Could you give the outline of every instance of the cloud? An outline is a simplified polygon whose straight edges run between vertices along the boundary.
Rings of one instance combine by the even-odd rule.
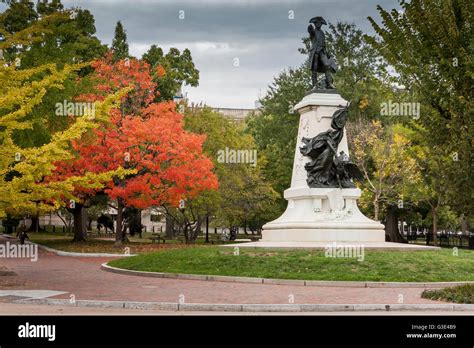
[[[196,88],[186,88],[190,100],[198,102],[202,100],[211,105],[225,107],[252,107],[258,96],[259,90],[263,92],[277,74],[285,68],[302,64],[305,59],[297,50],[301,45],[301,38],[307,35],[306,30],[308,21],[312,16],[321,15],[329,22],[344,21],[354,23],[365,32],[372,32],[367,16],[378,17],[375,5],[380,4],[385,8],[399,8],[397,0],[367,0],[363,1],[343,0],[320,0],[286,1],[282,0],[238,1],[208,0],[204,1],[190,0],[155,0],[96,0],[92,1],[80,0],[62,0],[66,7],[78,6],[89,9],[95,17],[98,37],[107,44],[111,43],[116,22],[121,20],[126,30],[132,55],[139,57],[153,44],[159,45],[166,51],[171,47],[190,48],[195,63],[200,72],[200,85]],[[239,59],[239,67],[234,66],[234,58]]]

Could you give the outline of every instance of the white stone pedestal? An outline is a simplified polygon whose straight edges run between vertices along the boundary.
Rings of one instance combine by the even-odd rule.
[[[318,188],[309,188],[306,182],[307,174],[304,165],[311,160],[300,153],[301,139],[305,137],[310,138],[331,128],[331,121],[333,113],[340,107],[346,106],[347,102],[339,94],[331,93],[314,93],[307,96],[294,107],[300,113],[300,119],[297,143],[295,150],[291,187],[284,192],[284,198],[289,201],[286,211],[277,219],[264,225],[261,242],[385,242],[385,234],[383,225],[364,216],[357,207],[357,200],[361,194],[360,189]],[[346,133],[338,146],[338,152],[343,151],[349,155]]]

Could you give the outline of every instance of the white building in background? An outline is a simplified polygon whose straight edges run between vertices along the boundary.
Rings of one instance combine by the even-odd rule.
[[[260,111],[261,110],[255,109],[233,108],[218,108],[211,107],[212,110],[221,114],[230,119],[237,121],[241,121],[245,120],[248,116],[254,113],[259,115]]]

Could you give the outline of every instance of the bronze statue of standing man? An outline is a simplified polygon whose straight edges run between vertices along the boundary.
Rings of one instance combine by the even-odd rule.
[[[334,58],[327,52],[325,41],[325,35],[320,26],[328,24],[323,18],[318,16],[311,19],[308,28],[311,42],[310,55],[310,69],[312,73],[312,85],[313,89],[335,89],[333,82],[333,76],[330,74],[336,72],[337,68]],[[325,73],[325,79],[318,87],[318,73]]]

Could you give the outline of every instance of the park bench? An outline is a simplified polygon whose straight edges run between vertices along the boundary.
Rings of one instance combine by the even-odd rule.
[[[182,243],[185,241],[182,239],[167,238],[166,236],[163,236],[159,233],[152,233],[152,235],[149,239],[153,242],[151,243],[157,242],[159,245],[160,241],[164,244],[165,244],[166,240],[177,240],[181,242]]]
[[[161,235],[158,233],[153,233],[151,237],[148,239],[150,239],[152,243],[157,242],[158,242],[158,245],[162,239]]]

